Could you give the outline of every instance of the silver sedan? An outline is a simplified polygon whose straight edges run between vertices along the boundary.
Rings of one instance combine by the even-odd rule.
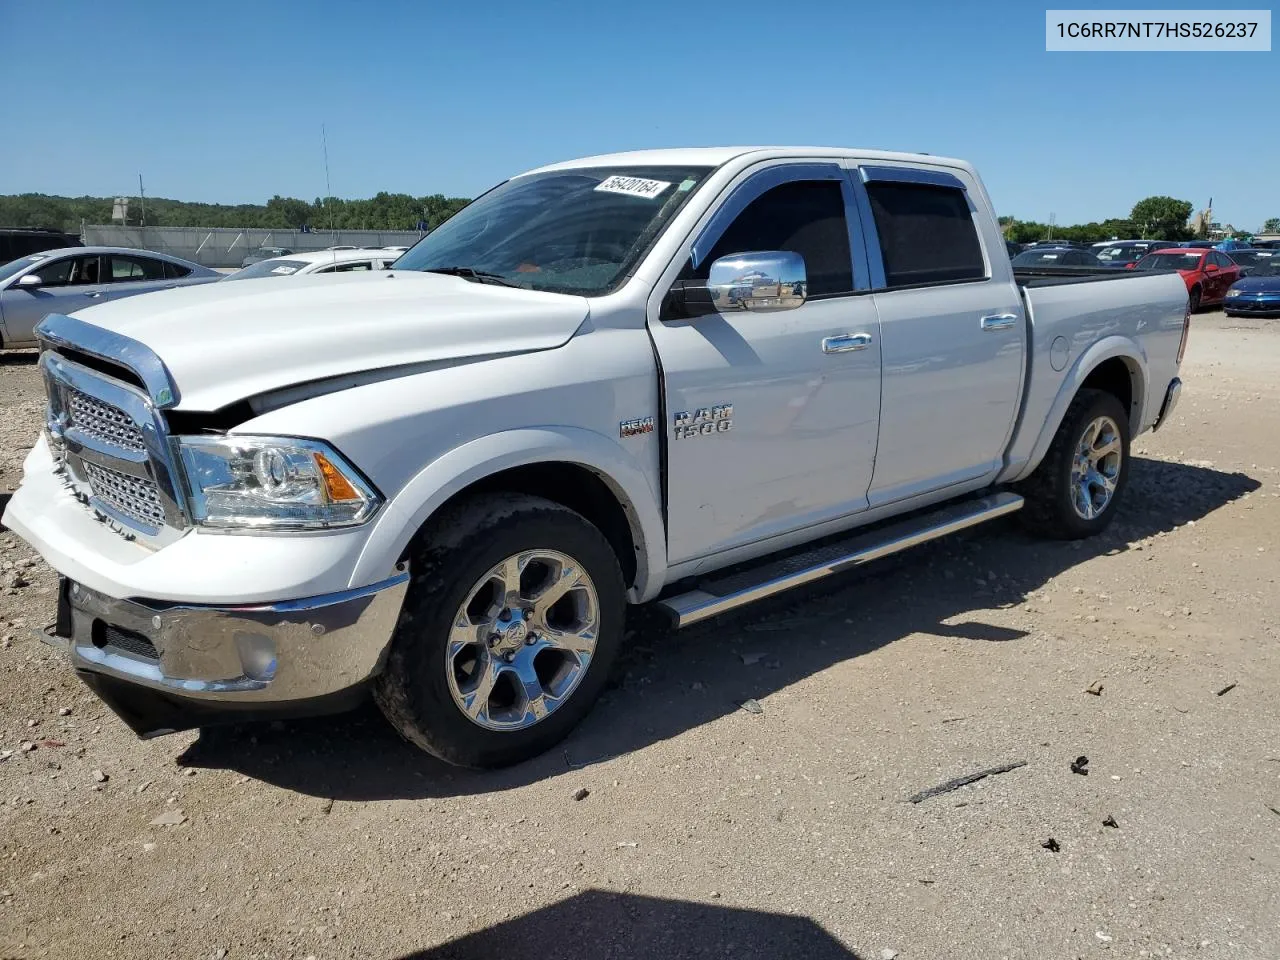
[[[222,275],[211,269],[161,253],[114,247],[76,247],[43,251],[0,266],[0,348],[35,346],[34,327],[49,313],[69,314],[84,308],[116,299],[168,288],[217,281]]]

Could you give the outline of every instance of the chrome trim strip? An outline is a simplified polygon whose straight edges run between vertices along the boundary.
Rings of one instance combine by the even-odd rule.
[[[310,598],[244,606],[165,604],[159,601],[114,599],[76,583],[68,584],[71,619],[70,654],[73,666],[169,693],[204,700],[247,700],[270,702],[306,699],[337,692],[365,681],[378,671],[394,630],[411,575],[402,568],[390,578],[368,586]],[[158,650],[158,661],[94,644],[94,620],[145,636]]]
[[[923,516],[902,522],[857,538],[862,542],[852,550],[839,544],[837,554],[815,562],[814,556],[823,553],[822,548],[807,555],[803,554],[786,562],[800,567],[747,587],[718,595],[714,593],[715,580],[707,581],[705,587],[657,602],[672,618],[676,628],[685,627],[750,603],[848,570],[854,567],[1017,511],[1023,507],[1024,499],[1015,493],[1000,492],[972,501],[964,501]]]
[[[56,349],[60,347],[82,352],[125,367],[136,373],[145,385],[151,402],[158,409],[168,409],[177,406],[180,396],[176,383],[161,360],[149,347],[127,336],[60,314],[49,314],[35,327],[35,333],[42,346]]]

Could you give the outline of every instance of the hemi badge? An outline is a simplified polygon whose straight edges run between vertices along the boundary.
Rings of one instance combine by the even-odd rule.
[[[656,424],[653,416],[620,421],[619,434],[621,438],[625,438],[652,433]]]

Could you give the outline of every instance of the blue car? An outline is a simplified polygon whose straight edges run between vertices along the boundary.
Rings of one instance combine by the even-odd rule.
[[[1247,275],[1236,281],[1227,292],[1223,304],[1224,313],[1228,316],[1280,316],[1280,257],[1273,257],[1270,262],[1259,261],[1248,268]]]

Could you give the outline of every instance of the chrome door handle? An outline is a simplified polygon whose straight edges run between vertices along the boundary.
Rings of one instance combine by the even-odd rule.
[[[999,330],[1008,328],[1014,325],[1018,319],[1017,315],[1011,314],[987,315],[981,319],[981,326],[982,330],[987,331]]]
[[[831,354],[856,351],[866,349],[872,342],[871,334],[863,332],[862,333],[850,334],[822,338],[822,349],[824,353]]]

